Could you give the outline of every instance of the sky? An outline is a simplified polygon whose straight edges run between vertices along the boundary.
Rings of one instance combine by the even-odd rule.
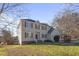
[[[49,4],[51,3],[31,3],[27,4],[21,4],[21,5],[9,10],[9,12],[4,12],[6,15],[3,14],[5,18],[6,17],[8,16],[7,20],[10,21],[14,22],[11,20],[16,20],[18,25],[18,20],[23,19],[29,19],[27,18],[32,19],[37,21],[38,20],[42,23],[46,23],[50,25],[51,25],[52,22],[57,14],[65,8],[65,4],[57,3],[58,4],[54,3]],[[16,31],[17,31],[15,27],[14,30],[14,35],[16,36],[17,35]],[[19,16],[16,16],[17,15]],[[12,27],[11,26],[11,28],[12,28]],[[12,30],[13,32],[13,29]]]
[[[25,15],[21,18],[29,18],[34,20],[38,20],[43,23],[46,23],[51,24],[51,23],[54,18],[58,13],[59,12],[65,7],[65,4],[63,4],[59,3],[61,4],[57,3],[59,4],[53,3],[32,3],[28,4],[24,4],[19,7],[23,8],[24,11],[27,11],[23,14]]]

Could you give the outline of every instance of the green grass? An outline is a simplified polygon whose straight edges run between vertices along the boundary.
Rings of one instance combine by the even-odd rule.
[[[64,45],[66,46],[62,45],[55,44],[45,45],[38,45],[40,44],[36,45],[32,44],[34,45],[21,45],[23,46],[17,45],[9,45],[2,47],[0,47],[0,56],[79,56],[79,46],[78,45],[76,46],[77,45],[73,46],[68,46]]]

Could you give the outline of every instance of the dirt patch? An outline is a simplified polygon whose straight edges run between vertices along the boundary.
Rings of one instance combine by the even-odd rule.
[[[49,54],[47,53],[46,52],[34,49],[25,48],[27,49],[25,49],[21,48],[23,49],[16,48],[14,49],[8,49],[7,52],[8,56],[38,56],[36,55],[41,56],[46,56],[44,55]]]

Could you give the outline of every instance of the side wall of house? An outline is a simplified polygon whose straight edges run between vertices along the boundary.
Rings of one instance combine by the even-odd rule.
[[[23,27],[24,23],[24,20],[20,20],[19,22],[18,29],[18,39],[20,46],[22,43],[22,39],[24,39],[23,31],[24,31]]]

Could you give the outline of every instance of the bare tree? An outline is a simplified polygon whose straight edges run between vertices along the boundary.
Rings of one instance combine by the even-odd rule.
[[[6,30],[2,30],[3,38],[3,42],[8,43],[6,44],[11,44],[12,42],[11,43],[12,37],[11,32]]]
[[[73,35],[79,35],[79,15],[78,11],[77,11],[73,8],[69,9],[67,8],[62,11],[64,11],[61,16],[59,16],[55,17],[55,18],[53,23],[56,28],[62,32],[62,34]],[[74,5],[70,5],[73,7],[74,7]]]
[[[0,29],[5,29],[13,31],[11,30],[17,28],[17,24],[16,19],[21,17],[24,13],[27,13],[22,9],[24,8],[20,7],[20,6],[24,4],[18,3],[1,3],[0,6]],[[12,19],[14,20],[11,20]]]
[[[5,11],[1,12],[1,15],[0,15],[0,24],[2,25],[0,27],[1,29],[8,29],[8,30],[11,30],[12,33],[14,33],[14,31],[16,31],[17,32],[17,30],[14,30],[14,29],[17,29],[17,27],[18,25],[17,24],[17,20],[20,19],[22,17],[23,18],[23,17],[27,17],[28,18],[29,17],[29,10],[27,9],[28,4],[22,4],[22,3],[6,3],[5,4],[4,3],[0,5],[1,6],[0,9],[3,9]],[[23,5],[25,5],[26,8],[26,10],[24,8]],[[4,6],[4,8],[1,7]],[[10,18],[12,18],[10,19]],[[5,6],[4,5],[5,5]],[[21,6],[22,6],[22,7]],[[11,20],[12,19],[12,20]]]
[[[16,3],[0,3],[0,30],[2,30],[3,38],[4,38],[6,42],[7,41],[11,38],[8,37],[12,35],[9,35],[13,33],[17,30],[17,23],[16,19],[20,17],[25,13],[27,13],[21,8],[23,7],[18,7],[24,4]],[[14,20],[11,20],[12,19]],[[7,37],[7,35],[8,35],[8,36]]]

